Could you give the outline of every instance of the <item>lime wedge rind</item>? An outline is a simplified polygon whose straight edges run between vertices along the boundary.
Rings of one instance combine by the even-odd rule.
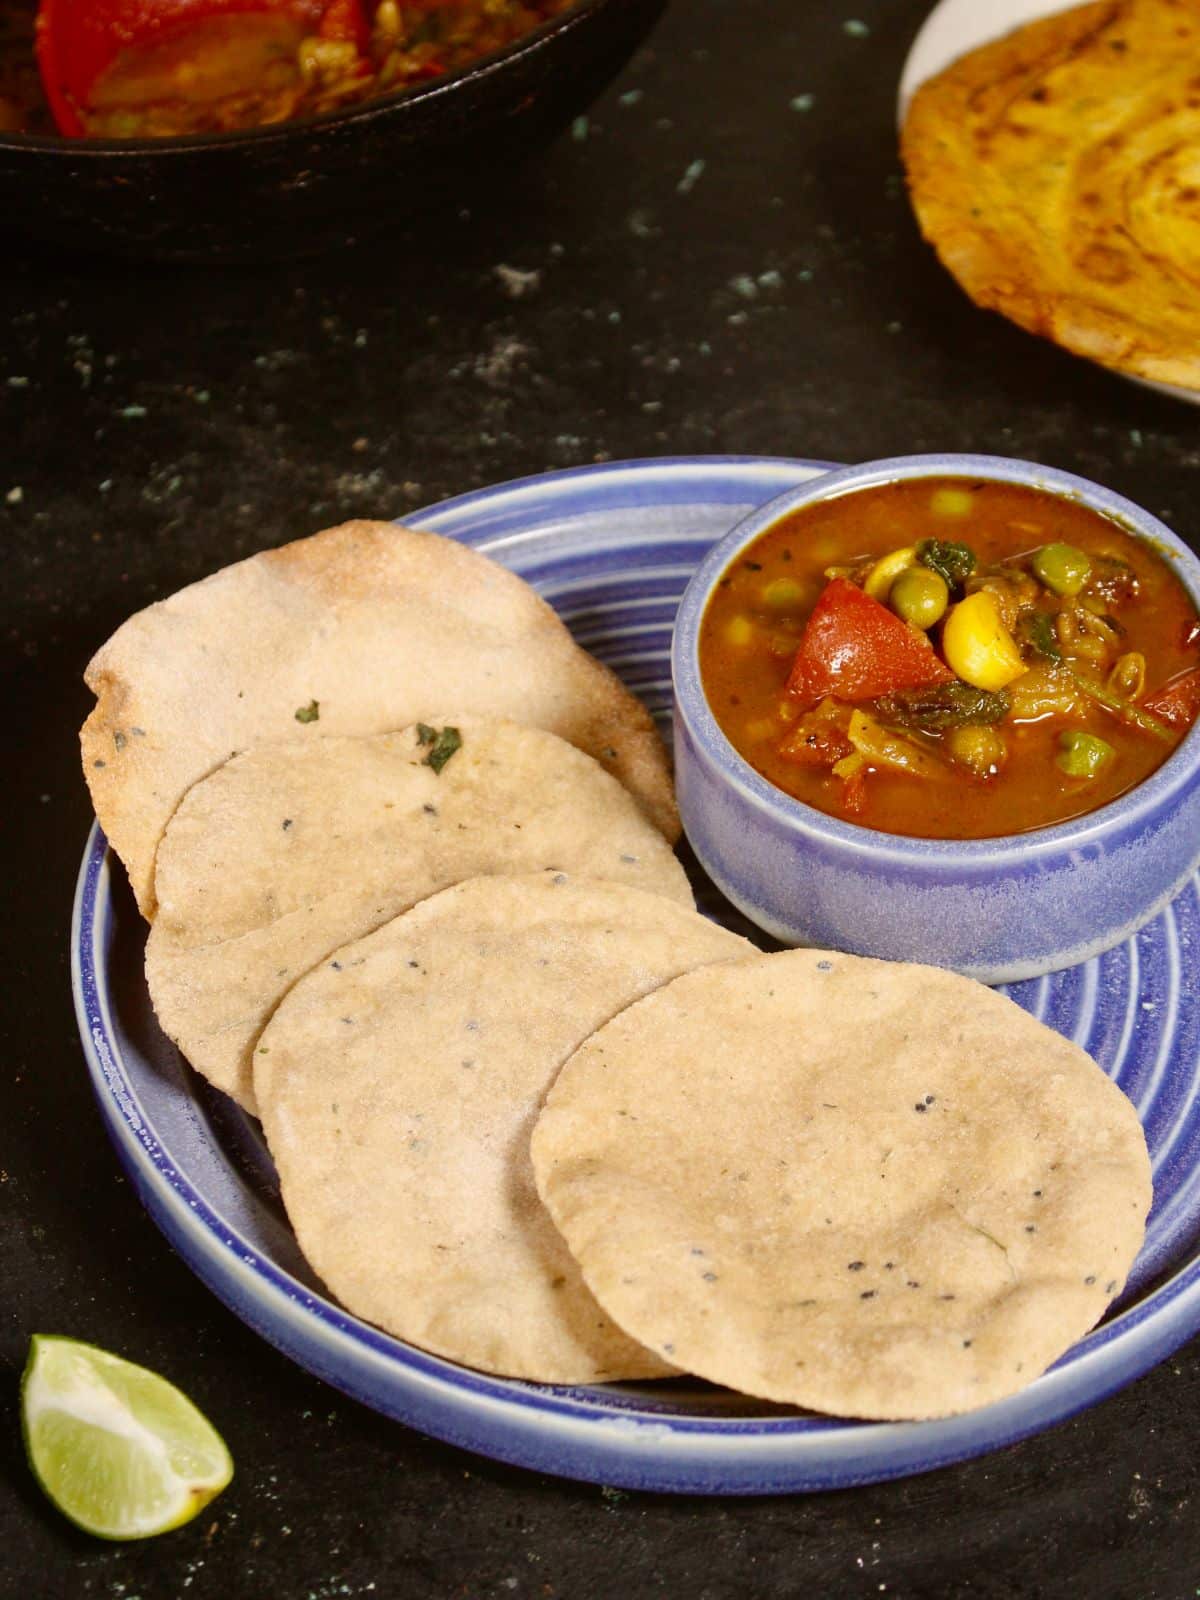
[[[232,1478],[233,1463],[223,1440],[201,1412],[174,1386],[156,1374],[91,1345],[62,1337],[41,1335],[33,1338],[22,1382],[22,1421],[28,1459],[40,1486],[61,1512],[83,1529],[101,1538],[120,1540],[147,1538],[185,1524],[218,1494]]]

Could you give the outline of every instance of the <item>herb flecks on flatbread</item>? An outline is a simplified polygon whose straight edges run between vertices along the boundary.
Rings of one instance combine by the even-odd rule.
[[[441,729],[434,729],[423,723],[419,723],[416,730],[419,744],[430,747],[424,758],[424,764],[430,767],[436,774],[440,774],[445,765],[462,746],[462,737],[458,728],[448,725]]]
[[[800,950],[694,971],[635,1003],[598,1031],[563,1067],[534,1131],[531,1149],[539,1190],[602,1307],[633,1337],[695,1374],[757,1396],[847,1416],[914,1420],[968,1411],[1021,1389],[1087,1331],[1122,1287],[1141,1242],[1151,1194],[1150,1163],[1135,1108],[1084,1052],[993,990],[939,969]]]
[[[85,675],[98,700],[81,733],[83,763],[99,822],[127,870],[141,910],[154,915],[153,860],[163,829],[187,790],[236,752],[303,734],[311,743],[328,736],[367,735],[403,728],[441,708],[460,708],[478,716],[511,718],[558,735],[589,754],[630,789],[654,823],[673,842],[680,832],[667,755],[649,713],[611,671],[581,649],[549,605],[519,576],[453,539],[385,523],[359,520],[253,556],[135,614],[98,650]],[[445,729],[434,766],[451,754]]]
[[[314,964],[437,890],[478,874],[555,869],[630,883],[691,907],[687,878],[670,847],[625,788],[589,757],[543,729],[457,715],[440,723],[367,738],[312,737],[299,729],[287,743],[266,743],[226,763],[190,790],[167,827],[156,858],[157,914],[147,943],[147,976],[158,1019],[198,1071],[249,1109],[254,1107],[250,1068],[252,1043],[284,993]]]
[[[664,1375],[672,1365],[626,1336],[597,1305],[536,1193],[529,1154],[528,1131],[560,1064],[597,1026],[658,985],[702,963],[751,957],[752,946],[685,907],[632,888],[557,874],[476,879],[436,895],[321,965],[288,995],[265,1030],[255,1061],[255,1085],[286,1205],[305,1256],[350,1310],[435,1353],[490,1371],[548,1382],[578,1383]]]

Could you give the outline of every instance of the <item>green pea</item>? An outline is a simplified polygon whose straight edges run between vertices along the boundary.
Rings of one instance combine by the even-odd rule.
[[[1107,762],[1115,756],[1115,749],[1101,738],[1081,730],[1067,730],[1059,735],[1059,752],[1055,759],[1058,768],[1071,778],[1089,779],[1095,777]]]
[[[1042,583],[1056,594],[1069,597],[1079,594],[1091,574],[1091,562],[1087,555],[1077,548],[1064,543],[1053,543],[1038,550],[1032,559],[1033,570]]]
[[[918,566],[905,569],[894,581],[889,592],[889,603],[894,612],[904,621],[924,630],[933,627],[945,613],[949,600],[948,586],[940,574],[926,567]]]

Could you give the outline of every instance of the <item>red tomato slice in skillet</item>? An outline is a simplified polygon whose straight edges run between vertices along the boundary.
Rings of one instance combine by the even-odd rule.
[[[804,630],[787,684],[787,692],[809,702],[829,695],[846,702],[866,701],[891,692],[949,681],[954,676],[935,653],[927,638],[911,628],[890,610],[846,578],[834,578],[822,592]]]
[[[37,55],[44,87],[60,133],[82,137],[87,131],[84,119],[99,81],[121,57],[174,43],[185,55],[188,30],[219,19],[275,16],[306,34],[328,40],[353,43],[365,67],[370,31],[361,0],[40,0],[37,22]]]

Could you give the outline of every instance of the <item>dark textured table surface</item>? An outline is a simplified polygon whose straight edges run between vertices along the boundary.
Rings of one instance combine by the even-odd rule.
[[[90,702],[79,676],[90,653],[129,612],[239,556],[352,515],[392,517],[451,493],[546,468],[660,453],[750,452],[850,460],[935,448],[1007,452],[1082,472],[1133,496],[1187,536],[1199,525],[1197,412],[1096,370],[970,307],[917,238],[894,150],[894,84],[927,0],[678,0],[652,41],[585,121],[490,194],[317,261],[213,271],[70,260],[5,239],[0,374],[0,515],[5,703],[13,764],[4,784],[5,950],[0,1118],[0,1594],[15,1596],[529,1597],[812,1595],[1182,1597],[1200,1593],[1200,1356],[1194,1343],[1116,1397],[1029,1443],[918,1479],[820,1496],[718,1502],[627,1494],[547,1479],[464,1455],[370,1413],[295,1368],[229,1314],[171,1253],[122,1177],[92,1101],[70,1006],[66,945],[73,880],[90,817],[74,736]],[[23,1466],[15,1397],[29,1334],[68,1332],[142,1361],[180,1381],[222,1428],[238,1463],[234,1486],[188,1528],[144,1545],[109,1546],[75,1533],[44,1501]]]

